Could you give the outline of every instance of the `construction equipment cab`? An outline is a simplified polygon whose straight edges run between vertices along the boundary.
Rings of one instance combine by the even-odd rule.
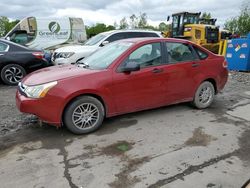
[[[200,17],[201,13],[179,12],[181,13],[176,13],[172,15],[172,28],[171,37],[176,38],[183,38],[189,40],[210,50],[214,52],[218,52],[219,44],[219,27],[215,26],[216,19],[200,19]],[[205,22],[207,23],[209,20],[210,24],[203,24],[202,22]]]
[[[179,12],[181,13],[176,13],[172,15],[172,37],[174,38],[189,38],[187,35],[187,37],[184,35],[184,31],[187,31],[185,26],[188,24],[198,24],[199,22],[199,18],[201,13],[195,13],[183,12]]]

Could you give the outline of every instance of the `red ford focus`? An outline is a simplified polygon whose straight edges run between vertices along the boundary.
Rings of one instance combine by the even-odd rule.
[[[34,114],[44,121],[57,126],[65,125],[72,132],[78,134],[88,133],[94,131],[101,126],[104,118],[126,113],[149,109],[176,103],[191,101],[195,107],[202,109],[211,105],[215,94],[222,90],[226,83],[228,75],[227,64],[223,56],[218,56],[186,40],[154,38],[142,39],[131,39],[114,42],[106,46],[87,58],[75,65],[57,66],[43,69],[35,72],[25,77],[19,85],[16,97],[17,108],[22,112]]]

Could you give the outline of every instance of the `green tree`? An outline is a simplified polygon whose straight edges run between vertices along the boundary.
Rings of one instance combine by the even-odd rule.
[[[233,33],[237,33],[241,35],[245,35],[249,33],[250,31],[250,7],[246,6],[242,6],[241,10],[240,15],[232,18],[226,21],[225,26],[224,24],[225,29],[227,29]]]
[[[118,25],[116,21],[114,23],[114,28],[117,29],[118,27]]]
[[[5,16],[0,16],[0,37],[2,37],[6,35],[19,21],[19,20],[10,21],[9,18],[8,18]]]
[[[123,17],[120,21],[120,29],[127,29],[129,27],[126,17]]]
[[[204,12],[201,17],[203,19],[211,19],[212,18],[211,13],[208,13]]]
[[[7,17],[1,16],[0,19],[0,37],[4,36],[6,32],[6,26],[9,21]]]
[[[167,23],[161,22],[158,27],[159,30],[162,31],[168,31],[170,29],[170,25],[165,24]]]
[[[130,27],[133,29],[138,28],[138,17],[134,14],[133,13],[130,17]]]
[[[106,26],[105,24],[101,23],[97,23],[97,24],[91,27],[86,27],[86,31],[88,38],[89,38],[102,32],[113,30],[115,29],[115,27],[111,25]]]
[[[139,19],[138,22],[138,26],[136,27],[140,28],[144,28],[148,25],[147,22],[147,14],[146,13],[142,13],[142,15],[140,12],[140,15],[138,19]]]
[[[0,16],[0,37],[2,37],[6,35],[19,21],[19,20],[10,21],[7,17],[3,16]]]

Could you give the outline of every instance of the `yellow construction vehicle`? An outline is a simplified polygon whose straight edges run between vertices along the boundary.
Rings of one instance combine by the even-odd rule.
[[[163,36],[166,37],[181,38],[189,40],[208,49],[209,50],[218,53],[219,49],[219,46],[220,42],[224,36],[219,30],[219,26],[215,26],[216,20],[217,19],[201,19],[200,17],[201,13],[179,12],[181,13],[176,13],[172,15],[172,24],[171,29],[172,30],[163,32]],[[168,17],[168,22],[170,18],[171,17]]]

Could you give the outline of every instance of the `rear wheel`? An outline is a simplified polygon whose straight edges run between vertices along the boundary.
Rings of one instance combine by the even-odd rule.
[[[203,81],[205,82],[201,83],[196,92],[194,97],[193,104],[196,108],[201,109],[209,107],[212,103],[214,99],[215,91],[215,89],[212,83],[208,81]]]
[[[84,134],[92,132],[98,129],[101,125],[103,121],[104,117],[104,108],[101,102],[95,98],[90,96],[84,96],[76,98],[72,103],[69,104],[65,110],[64,116],[63,117],[63,121],[66,127],[72,132],[76,134]]]
[[[24,68],[19,65],[15,64],[10,64],[5,66],[4,66],[1,71],[1,78],[4,83],[8,85],[17,85],[22,79],[26,74],[26,72]]]

